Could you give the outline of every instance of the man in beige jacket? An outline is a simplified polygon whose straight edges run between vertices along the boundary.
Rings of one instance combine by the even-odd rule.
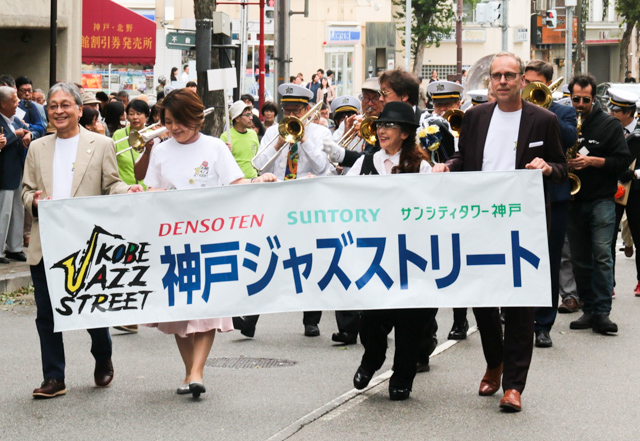
[[[51,398],[66,394],[64,380],[65,360],[62,333],[54,333],[53,312],[46,279],[39,233],[38,202],[43,199],[59,199],[143,191],[140,185],[129,186],[120,181],[113,142],[110,138],[92,133],[79,126],[78,121],[82,114],[82,99],[78,88],[72,84],[58,83],[51,88],[48,95],[48,119],[57,131],[55,135],[43,137],[32,143],[28,152],[24,170],[22,196],[24,205],[33,216],[33,222],[30,245],[27,252],[27,262],[30,266],[34,286],[37,309],[36,323],[40,340],[44,381],[41,386],[33,391],[34,398]],[[113,368],[111,360],[112,347],[108,328],[88,329],[92,341],[91,352],[95,359],[94,381],[98,387],[107,387],[113,379]]]

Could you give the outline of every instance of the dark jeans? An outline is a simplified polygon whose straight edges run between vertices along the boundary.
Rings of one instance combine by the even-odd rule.
[[[567,225],[569,205],[571,201],[559,201],[551,204],[550,230],[548,240],[550,262],[551,280],[551,307],[539,307],[535,308],[535,331],[550,331],[555,321],[557,312],[559,293],[559,277],[562,251],[564,243]]]
[[[393,374],[390,379],[389,386],[400,388],[411,388],[416,372],[420,344],[424,341],[424,335],[426,331],[425,323],[431,322],[435,317],[438,309],[416,309],[368,310],[362,311],[360,323],[360,338],[365,350],[362,358],[361,365],[368,373],[372,374],[382,367],[386,357],[387,343],[387,336],[393,326],[395,329],[395,348]]]
[[[55,379],[65,381],[65,358],[62,332],[54,333],[54,327],[53,312],[45,274],[43,259],[39,264],[30,267],[37,310],[36,324],[40,340],[43,375],[44,379]],[[91,352],[96,361],[105,361],[110,359],[112,355],[112,344],[108,328],[87,329],[92,339]]]
[[[583,312],[593,314],[609,314],[611,307],[613,284],[613,263],[611,253],[611,243],[613,238],[615,219],[615,203],[612,198],[592,201],[573,201],[569,213],[569,220],[567,230],[571,252],[571,259],[579,297],[584,303]]]

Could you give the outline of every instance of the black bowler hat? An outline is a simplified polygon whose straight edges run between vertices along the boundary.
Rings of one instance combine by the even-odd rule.
[[[412,127],[412,128],[416,129],[419,125],[416,121],[415,113],[411,105],[404,102],[393,101],[395,102],[390,102],[385,105],[379,117],[376,121],[376,123],[389,122],[396,123]]]

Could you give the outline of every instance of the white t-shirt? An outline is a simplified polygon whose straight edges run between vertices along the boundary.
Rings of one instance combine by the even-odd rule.
[[[199,138],[191,144],[181,144],[172,138],[153,148],[148,169],[144,181],[147,187],[173,189],[187,189],[228,185],[237,179],[244,178],[244,174],[237,164],[227,146],[217,138],[201,134]]]
[[[80,134],[70,138],[64,139],[56,138],[54,150],[53,167],[53,190],[52,199],[63,199],[71,197],[71,191],[74,173]]]
[[[374,154],[373,159],[374,167],[380,176],[389,174],[386,169],[387,169],[385,162],[386,160],[390,160],[392,164],[392,168],[399,164],[400,155],[400,151],[393,155],[388,155],[387,152],[381,149]],[[360,175],[364,159],[364,155],[361,155],[356,161],[350,170],[348,171],[347,176]],[[427,161],[423,160],[421,163],[419,171],[420,174],[430,173],[432,172],[432,168]]]
[[[183,71],[183,73],[181,75],[181,81],[184,82],[188,82],[190,81],[188,73]]]
[[[516,166],[516,151],[522,110],[511,112],[503,112],[496,106],[493,113],[485,142],[483,157],[482,171],[500,171],[515,170]]]

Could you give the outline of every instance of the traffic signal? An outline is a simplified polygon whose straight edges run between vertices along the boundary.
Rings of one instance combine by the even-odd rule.
[[[266,0],[265,11],[265,17],[268,19],[272,19],[274,18],[274,14],[275,0]]]
[[[556,28],[557,24],[557,13],[555,9],[551,9],[546,11],[545,24],[548,28],[552,29]]]
[[[489,1],[491,2],[479,3],[476,4],[476,17],[475,19],[476,23],[486,24],[490,24],[500,19],[501,15],[501,11],[502,3],[497,1]]]

